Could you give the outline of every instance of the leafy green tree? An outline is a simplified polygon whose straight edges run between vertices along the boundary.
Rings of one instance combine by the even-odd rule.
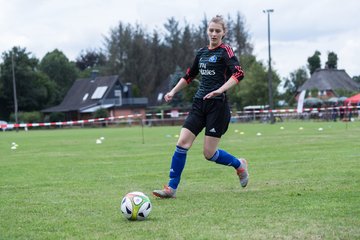
[[[197,29],[193,30],[193,36],[194,48],[195,50],[205,46],[208,44],[207,27],[208,29],[208,20],[205,14],[204,17],[201,22]]]
[[[151,43],[149,39],[150,38],[141,26],[137,25],[135,29],[129,51],[128,52],[128,59],[126,65],[125,71],[125,75],[124,79],[128,78],[130,80],[126,81],[133,83],[133,87],[137,87],[144,96],[150,96],[152,89],[148,88],[148,84],[154,80],[154,76],[151,74],[152,70],[149,66],[150,62],[152,58],[150,49]]]
[[[179,62],[177,62],[177,65],[181,67],[181,69],[185,69],[189,67],[192,63],[194,58],[194,48],[193,39],[190,27],[187,23],[185,27],[181,37],[180,44],[181,51],[180,52]]]
[[[293,105],[296,101],[295,100],[295,96],[297,92],[297,89],[305,83],[309,78],[307,71],[305,67],[302,67],[290,73],[290,76],[287,78],[285,78],[284,85],[285,92],[282,97],[286,100],[289,105]]]
[[[228,44],[232,46],[236,45],[235,40],[233,28],[234,24],[233,20],[230,15],[228,15],[226,21],[225,19],[226,27],[227,31],[225,37],[223,41]]]
[[[167,57],[169,63],[168,67],[169,67],[174,70],[179,64],[179,63],[183,61],[183,59],[181,59],[182,54],[181,53],[183,50],[180,45],[181,30],[179,27],[179,22],[174,19],[176,18],[172,17],[167,20],[167,23],[164,24],[164,28],[166,29],[164,40],[165,45],[169,47],[168,53],[166,57]]]
[[[232,32],[234,33],[234,38],[236,50],[239,56],[240,55],[251,55],[253,51],[253,46],[250,41],[250,35],[248,31],[246,30],[245,25],[245,18],[238,11],[236,18],[236,20],[232,28]]]
[[[308,61],[308,66],[311,76],[317,69],[321,68],[321,61],[320,57],[321,53],[320,52],[316,50],[314,54],[312,55],[314,56],[312,56],[307,59]]]
[[[176,67],[176,69],[174,73],[170,75],[169,89],[172,89],[179,81],[183,75],[183,73],[180,67]],[[184,91],[181,91],[174,95],[172,102],[171,100],[170,104],[175,107],[180,106],[181,106],[184,93]]]
[[[333,52],[329,52],[328,54],[328,58],[326,63],[326,67],[329,69],[337,69],[337,63],[338,59],[337,54]]]
[[[358,76],[354,76],[352,79],[356,82],[360,84],[360,75]]]
[[[341,97],[345,96],[346,97],[351,97],[351,96],[356,94],[359,92],[357,91],[351,91],[344,89],[334,89],[334,91],[336,94],[336,96]]]
[[[194,97],[199,85],[200,85],[200,81],[199,78],[194,78],[191,83],[183,90],[183,96],[184,106],[188,105],[193,101],[193,97]]]
[[[132,38],[133,32],[133,27],[129,24],[125,25],[121,22],[119,22],[118,27],[110,29],[110,36],[105,37],[105,53],[108,59],[107,65],[107,69],[106,74],[113,75],[117,74],[124,78],[125,78],[125,70],[127,66],[127,62],[129,58],[128,52],[131,47]]]
[[[19,112],[18,115],[18,122],[23,123],[38,123],[43,121],[43,115],[41,112],[37,111],[33,111],[29,112]],[[15,115],[12,113],[10,117],[10,121],[15,122]]]
[[[138,23],[134,28],[129,24],[125,26],[120,22],[117,28],[112,29],[110,36],[105,39],[106,48],[108,59],[107,74],[119,74],[123,83],[127,82],[132,83],[132,96],[136,97],[140,94],[143,96],[148,97],[154,89],[150,86],[156,85],[152,82],[157,75],[152,73],[157,72],[153,67],[157,63],[153,61],[155,56],[156,60],[159,56],[150,54],[155,52],[151,43],[151,38]]]
[[[150,49],[150,60],[147,66],[147,72],[150,76],[148,81],[147,86],[150,90],[150,94],[154,94],[157,87],[166,85],[165,80],[174,70],[168,67],[168,61],[166,57],[167,55],[168,49],[161,41],[159,33],[155,30],[151,38]]]
[[[205,14],[203,19],[198,27],[193,27],[186,23],[182,29],[175,18],[169,18],[164,25],[165,29],[165,33],[161,35],[155,30],[152,35],[147,34],[145,30],[139,25],[134,26],[124,24],[120,22],[118,26],[110,31],[110,35],[105,38],[105,49],[104,53],[107,57],[108,61],[106,65],[107,74],[118,74],[122,77],[122,82],[132,82],[133,96],[137,96],[134,92],[142,96],[152,98],[158,87],[164,89],[169,80],[169,76],[180,70],[182,76],[187,68],[191,66],[193,60],[196,52],[199,48],[208,45],[208,38],[207,34],[208,20]],[[239,12],[234,22],[229,14],[227,21],[228,22],[229,34],[225,39],[234,49],[237,56],[241,55],[251,56],[253,50],[253,46],[250,42],[250,36],[245,27],[245,20]],[[179,99],[185,104],[191,100],[190,93],[194,93],[200,78],[188,87],[184,95]],[[277,76],[274,72],[274,89],[276,90],[276,84]],[[265,100],[268,93],[264,92],[265,96],[262,98]]]
[[[128,82],[132,83],[133,97],[140,96],[150,97],[155,92],[155,88],[161,84],[174,70],[176,66],[172,66],[173,60],[173,56],[170,50],[170,46],[166,45],[166,41],[162,41],[157,31],[154,31],[151,37],[139,24],[134,27],[130,25],[124,26],[121,22],[116,29],[112,29],[110,36],[105,39],[108,59],[108,73],[113,74],[120,74],[123,83]]]
[[[108,111],[106,110],[108,109],[101,108],[97,110],[93,113],[93,117],[96,118],[107,118],[109,115]]]
[[[83,71],[90,68],[90,69],[103,66],[106,64],[106,57],[104,53],[103,53],[99,50],[93,50],[90,49],[81,51],[80,55],[76,58],[76,67],[82,71]]]
[[[65,113],[59,112],[53,112],[47,117],[49,118],[44,121],[49,122],[53,122],[64,121],[66,120]]]
[[[88,49],[86,50],[82,50],[78,57],[76,59],[75,65],[79,71],[78,76],[80,78],[90,78],[94,71],[100,72],[100,74],[105,74],[107,71],[107,62],[106,55],[100,50],[94,50]]]
[[[265,105],[269,104],[268,77],[268,73],[266,69],[262,63],[256,60],[256,57],[252,55],[245,55],[240,58],[241,64],[245,72],[245,77],[240,83],[230,90],[228,94],[229,98],[231,104],[234,104],[236,109],[241,109],[245,106],[250,105]],[[279,98],[277,89],[280,83],[280,79],[276,72],[272,72],[272,78],[273,96],[274,102]]]
[[[56,87],[56,94],[53,104],[59,104],[62,100],[76,79],[77,77],[77,71],[74,63],[70,62],[63,52],[56,49],[51,52],[49,52],[44,56],[39,65],[39,69],[44,73],[55,83]]]
[[[25,48],[13,47],[11,50],[2,54],[3,63],[1,65],[1,73],[0,80],[1,90],[0,95],[2,108],[0,114],[2,118],[9,119],[10,113],[14,111],[14,100],[12,66],[12,54],[13,56],[14,68],[16,83],[16,87],[18,106],[18,110],[23,112],[32,111],[37,111],[47,107],[49,102],[53,99],[53,94],[55,86],[46,75],[38,70],[38,64],[39,60],[32,56],[30,52],[27,52]]]

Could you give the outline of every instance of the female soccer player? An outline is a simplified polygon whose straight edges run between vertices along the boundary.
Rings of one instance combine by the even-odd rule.
[[[174,88],[164,96],[165,102],[170,102],[173,98],[175,94],[184,88],[200,73],[201,75],[201,82],[193,100],[192,108],[181,130],[174,154],[172,158],[168,185],[161,190],[154,190],[153,194],[158,197],[163,198],[175,198],[178,185],[185,165],[187,152],[191,147],[197,135],[205,128],[205,134],[203,152],[205,158],[210,161],[220,164],[234,167],[239,178],[242,187],[246,187],[249,177],[246,160],[242,158],[237,158],[218,147],[221,136],[227,131],[231,115],[226,96],[226,91],[233,87],[244,77],[244,73],[231,47],[222,42],[227,30],[223,17],[218,15],[210,20],[207,31],[209,42],[209,46],[202,48],[198,51],[194,61],[192,67],[188,69],[184,77],[180,79]]]

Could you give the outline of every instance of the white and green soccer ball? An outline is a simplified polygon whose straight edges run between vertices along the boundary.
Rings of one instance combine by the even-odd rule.
[[[125,195],[121,202],[121,211],[125,218],[129,220],[145,220],[149,215],[152,209],[152,205],[150,200],[148,196],[141,192],[130,192]]]

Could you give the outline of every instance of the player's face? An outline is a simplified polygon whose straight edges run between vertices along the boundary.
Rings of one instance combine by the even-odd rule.
[[[212,22],[209,25],[207,32],[208,34],[210,45],[211,48],[214,48],[218,46],[222,43],[222,39],[225,34],[224,30],[221,24],[220,24]]]

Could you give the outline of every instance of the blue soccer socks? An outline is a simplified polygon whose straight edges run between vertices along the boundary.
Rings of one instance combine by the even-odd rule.
[[[208,160],[216,162],[218,164],[230,166],[232,166],[236,169],[239,168],[241,163],[240,162],[237,158],[223,150],[219,149],[218,149],[213,156]]]
[[[179,146],[176,146],[176,148],[172,158],[171,166],[169,175],[170,179],[168,185],[170,187],[175,190],[176,190],[180,182],[182,172],[185,166],[187,153],[188,149],[183,148]],[[213,156],[209,159],[207,160],[213,161],[218,164],[224,165],[231,166],[237,169],[240,167],[241,163],[237,158],[223,150],[219,149],[218,149]]]
[[[177,145],[173,156],[172,159],[169,177],[170,177],[169,184],[167,185],[173,189],[177,189],[178,185],[180,181],[181,175],[185,165],[187,153],[188,149],[183,148]]]

